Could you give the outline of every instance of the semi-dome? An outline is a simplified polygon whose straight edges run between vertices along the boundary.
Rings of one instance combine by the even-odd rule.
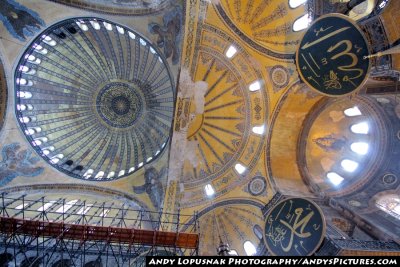
[[[316,189],[328,195],[349,194],[362,185],[371,181],[384,160],[387,140],[387,123],[382,115],[382,111],[377,107],[373,98],[359,96],[350,100],[345,98],[323,102],[308,115],[305,122],[299,145],[299,160],[304,179]],[[330,127],[325,127],[328,122]]]
[[[159,156],[169,140],[174,107],[174,87],[173,80],[163,57],[155,47],[137,32],[112,22],[96,18],[74,18],[59,23],[47,29],[34,40],[22,56],[17,67],[15,75],[16,113],[19,123],[26,137],[38,154],[60,171],[77,178],[100,180],[110,180],[125,176],[136,171]]]

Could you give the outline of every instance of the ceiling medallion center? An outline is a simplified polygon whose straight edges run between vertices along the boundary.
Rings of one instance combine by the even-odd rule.
[[[110,126],[120,128],[124,128],[132,126],[140,116],[143,110],[143,103],[142,98],[135,90],[132,86],[121,82],[111,82],[102,88],[96,98],[96,105],[99,116]]]
[[[112,108],[112,109],[116,114],[120,115],[124,115],[128,113],[130,108],[130,103],[128,99],[123,96],[118,96],[111,100]]]

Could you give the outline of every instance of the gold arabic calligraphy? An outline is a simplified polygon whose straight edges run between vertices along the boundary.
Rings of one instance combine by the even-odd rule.
[[[363,49],[356,44],[353,48],[353,44],[349,39],[341,40],[337,42],[326,50],[326,57],[319,58],[308,49],[322,42],[339,34],[342,34],[352,27],[345,27],[329,32],[327,31],[335,26],[331,26],[327,27],[318,27],[312,31],[318,39],[307,42],[303,45],[299,51],[303,60],[306,64],[300,69],[312,71],[306,76],[307,80],[319,88],[322,85],[317,81],[321,78],[325,89],[344,89],[344,82],[356,89],[357,85],[354,80],[360,77],[364,74],[364,70],[356,67],[359,62],[359,57],[354,53],[360,53]],[[335,66],[338,71],[331,69],[321,77],[321,67],[327,65],[331,61],[335,61],[329,66]],[[344,65],[339,65],[343,62],[345,62],[350,60],[350,64]]]
[[[303,213],[303,209],[298,207],[295,211],[296,217],[294,222],[292,226],[287,222],[281,219],[280,218],[280,223],[281,223],[287,227],[290,231],[290,239],[288,245],[285,247],[282,246],[282,249],[286,252],[287,252],[292,249],[291,248],[293,244],[293,239],[294,235],[295,235],[301,238],[306,238],[312,235],[311,234],[310,232],[304,232],[304,229],[314,214],[313,210],[304,217],[304,218],[299,221],[300,217]],[[297,231],[300,226],[300,230],[299,232]]]
[[[293,201],[291,200],[289,201],[290,206],[285,210],[286,205],[288,202],[285,202],[281,207],[275,218],[271,216],[268,218],[267,225],[269,225],[269,228],[266,234],[274,247],[280,245],[283,251],[287,253],[287,252],[292,251],[293,246],[299,255],[304,255],[298,250],[300,246],[307,254],[307,249],[305,249],[303,245],[304,243],[302,239],[308,238],[312,236],[311,230],[317,231],[321,228],[321,224],[313,223],[312,227],[307,227],[315,213],[311,208],[309,204],[307,208],[298,207],[294,209],[294,212],[292,212],[293,205]],[[280,216],[281,212],[284,210],[288,212],[284,215]],[[301,238],[296,240],[299,242],[296,242],[295,237]]]

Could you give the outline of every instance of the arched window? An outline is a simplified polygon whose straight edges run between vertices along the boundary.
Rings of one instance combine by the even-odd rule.
[[[84,31],[88,31],[89,29],[87,25],[83,22],[78,22],[77,20],[76,24]]]
[[[333,185],[337,186],[338,185],[342,183],[344,179],[344,178],[340,176],[340,175],[335,172],[329,172],[328,174],[327,172],[327,177]]]
[[[25,111],[27,108],[27,106],[23,104],[17,104],[17,110]]]
[[[260,81],[257,81],[253,82],[253,83],[249,85],[249,90],[253,92],[261,89],[261,85]]]
[[[254,233],[257,237],[258,238],[261,240],[263,237],[263,232],[262,228],[258,225],[256,225],[253,227],[253,231]]]
[[[69,201],[58,209],[56,212],[59,213],[67,212],[72,206],[78,202],[78,200],[72,200],[70,201]]]
[[[27,117],[23,116],[25,117],[20,117],[19,120],[23,123],[29,123],[31,121],[29,117]]]
[[[248,241],[247,240],[244,244],[244,249],[246,253],[247,256],[251,256],[256,254],[257,251],[255,246],[254,246],[252,242]]]
[[[292,8],[296,8],[303,4],[307,2],[307,0],[289,0],[289,6]]]
[[[239,163],[238,162],[235,166],[236,171],[240,174],[242,174],[246,171],[246,167]]]
[[[225,54],[227,58],[231,58],[236,54],[237,50],[233,45],[230,45],[228,49]]]
[[[379,8],[382,9],[385,7],[388,1],[389,0],[385,0],[383,1],[379,4]]]
[[[17,96],[19,96],[19,97],[24,99],[28,99],[32,98],[32,93],[28,91],[19,91],[18,93],[17,91]]]
[[[48,53],[48,50],[42,46],[37,44],[34,44],[33,47],[35,51],[44,55]]]
[[[236,250],[231,250],[227,253],[231,256],[238,256],[238,254]]]
[[[124,28],[120,27],[121,26],[116,26],[117,30],[120,34],[124,34],[125,31]]]
[[[104,175],[104,171],[99,171],[95,177],[97,179],[98,178],[102,178]]]
[[[112,29],[112,25],[110,23],[104,22],[103,23],[103,24],[108,31],[111,31]]]
[[[369,145],[367,143],[363,142],[353,142],[350,147],[352,151],[360,155],[366,155],[368,151],[369,147]]]
[[[361,111],[357,108],[359,107],[354,106],[356,107],[346,109],[345,111],[344,109],[344,113],[345,115],[350,117],[362,115]]]
[[[92,177],[90,176],[93,174],[94,170],[92,169],[88,169],[84,174],[83,176],[86,178]]]
[[[101,26],[100,25],[97,21],[90,21],[90,22],[94,29],[99,30],[100,30]]]
[[[62,154],[58,154],[52,157],[51,158],[50,162],[54,164],[58,163],[60,160],[64,158],[64,155]]]
[[[128,34],[131,39],[135,39],[136,38],[135,34],[129,31]]]
[[[382,210],[394,217],[398,219],[400,219],[400,196],[396,194],[387,194],[377,199],[376,204],[377,207]]]
[[[308,14],[306,14],[296,19],[296,20],[293,24],[293,31],[295,32],[300,31],[306,29],[309,25],[311,21],[311,20]]]
[[[23,203],[25,204],[21,204],[16,207],[15,208],[15,209],[20,210],[21,210],[27,206],[27,205],[31,203],[27,202]]]
[[[48,141],[48,138],[46,137],[38,137],[40,138],[35,138],[34,141],[36,144],[36,145],[40,145]],[[55,147],[53,146],[52,146],[53,148]]]
[[[367,123],[365,122],[360,122],[362,123],[358,123],[351,126],[351,130],[353,133],[360,134],[368,134],[369,130],[369,127]]]
[[[104,212],[103,210],[99,216],[102,217],[106,217],[110,210],[109,209],[105,209]]]
[[[260,125],[262,126],[254,126],[252,129],[253,133],[261,135],[263,134],[265,129],[264,125]]]
[[[94,204],[87,204],[87,205],[81,208],[77,213],[79,215],[84,215],[90,210],[93,205]]]
[[[45,204],[41,207],[38,209],[36,210],[39,211],[45,211],[53,205],[56,201],[51,201]]]
[[[345,171],[349,172],[353,172],[357,169],[359,164],[356,162],[352,160],[346,159],[345,159],[341,161],[341,165]]]
[[[215,190],[213,188],[211,184],[207,184],[205,187],[205,191],[207,196],[211,196],[215,194]]]

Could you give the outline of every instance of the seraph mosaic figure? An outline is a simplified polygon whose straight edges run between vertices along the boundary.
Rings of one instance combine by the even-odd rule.
[[[175,66],[179,61],[179,43],[180,37],[182,30],[182,9],[177,5],[173,10],[169,12],[164,15],[163,20],[164,25],[160,25],[156,23],[150,23],[148,26],[150,33],[158,35],[157,42],[158,47],[164,48],[164,54],[167,59],[172,55],[172,62]]]
[[[328,135],[328,136],[318,138],[311,140],[326,152],[340,151],[342,148],[346,146],[347,142],[347,138],[343,136],[342,138],[338,138],[332,135]]]
[[[21,41],[25,41],[28,36],[33,36],[36,31],[39,31],[41,26],[45,26],[44,22],[37,13],[16,2],[15,0],[0,0],[0,21],[2,21],[6,28],[10,33],[13,37]]]
[[[28,150],[20,150],[20,145],[17,143],[13,143],[4,146],[2,150],[2,161],[0,161],[0,186],[4,186],[17,176],[25,176],[32,177],[38,175],[42,173],[44,169],[43,167],[36,167],[35,164],[40,160],[36,157],[32,156],[32,152]]]
[[[144,174],[145,182],[143,185],[139,186],[133,186],[133,191],[137,194],[147,193],[153,205],[157,208],[161,207],[161,204],[163,200],[163,190],[162,181],[164,177],[166,177],[167,172],[167,168],[162,168],[159,172],[153,167],[147,168]]]

